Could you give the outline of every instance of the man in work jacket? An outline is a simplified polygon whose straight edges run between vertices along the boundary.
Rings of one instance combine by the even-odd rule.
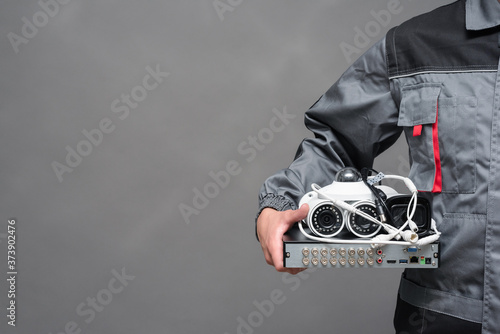
[[[324,186],[332,182],[337,171],[345,166],[371,167],[375,157],[392,145],[403,130],[409,145],[410,161],[410,177],[418,189],[428,195],[432,203],[432,215],[441,234],[441,267],[433,270],[405,270],[401,281],[394,323],[397,331],[425,333],[500,333],[500,78],[498,69],[500,56],[500,3],[495,0],[461,0],[414,18],[389,31],[383,40],[374,45],[347,70],[342,76],[305,114],[305,124],[316,136],[302,141],[292,165],[267,179],[261,189],[257,233],[267,262],[278,270],[296,273],[301,269],[283,268],[282,235],[294,223],[306,217],[308,206],[297,208],[297,204],[313,182]],[[422,328],[412,328],[409,319],[418,310],[423,315]]]

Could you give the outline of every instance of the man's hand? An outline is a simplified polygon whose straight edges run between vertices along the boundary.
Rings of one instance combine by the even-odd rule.
[[[294,223],[304,219],[307,215],[309,208],[308,204],[303,204],[300,208],[296,210],[278,211],[271,208],[265,208],[258,217],[257,224],[257,232],[266,261],[270,265],[274,266],[278,272],[287,272],[292,274],[296,274],[306,269],[307,268],[287,268],[283,267],[283,243],[282,238],[284,234]]]

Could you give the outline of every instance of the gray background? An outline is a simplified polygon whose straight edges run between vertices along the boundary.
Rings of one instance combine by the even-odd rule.
[[[43,9],[37,1],[3,0],[0,6],[0,133],[1,139],[0,252],[0,333],[63,333],[73,322],[81,333],[227,333],[247,332],[264,333],[299,333],[303,331],[343,333],[392,333],[392,318],[400,270],[321,270],[294,278],[277,272],[266,264],[253,232],[258,190],[266,177],[289,164],[300,141],[310,133],[302,125],[302,114],[350,65],[340,48],[342,41],[354,46],[355,28],[364,29],[374,18],[370,11],[387,10],[389,0],[238,1],[221,0],[231,9],[218,16],[213,0],[191,1],[142,1],[120,0],[95,2],[75,0],[53,7],[51,15],[37,13]],[[63,173],[61,183],[53,169],[54,160],[65,165],[66,145],[74,149],[85,137],[81,131],[96,129],[104,118],[109,118],[115,128],[69,173]],[[187,223],[180,213],[180,203],[191,206],[196,192],[212,181],[208,173],[223,170],[231,159],[238,162],[242,170]],[[6,326],[7,219],[17,218],[17,327]],[[122,120],[111,108],[113,101],[140,89],[148,67],[171,73]],[[251,158],[238,151],[239,144],[249,148],[249,136],[255,136],[270,124],[273,107],[297,116]],[[369,39],[370,46],[392,26],[450,1],[401,0],[401,13],[391,16],[389,24]],[[405,142],[401,140],[375,164],[380,171],[396,173],[408,172]],[[41,27],[15,49],[8,37],[10,32],[22,36],[26,20],[32,23],[36,19]],[[268,300],[273,291],[282,293],[281,302],[259,318],[254,301]],[[106,302],[94,318],[77,312],[77,306],[97,297]],[[110,293],[108,283],[115,282],[113,270],[133,276],[119,293]],[[241,328],[241,320],[253,322],[254,326]]]

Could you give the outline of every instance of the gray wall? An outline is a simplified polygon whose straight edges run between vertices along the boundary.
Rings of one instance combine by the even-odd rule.
[[[261,0],[145,1],[117,0],[100,1],[62,0],[23,1],[5,0],[0,4],[0,136],[1,140],[0,245],[1,333],[296,333],[313,328],[314,332],[355,333],[390,333],[400,270],[320,270],[295,277],[278,273],[266,264],[253,233],[258,189],[266,177],[289,164],[301,139],[310,135],[301,122],[303,113],[342,73],[352,61],[342,53],[341,45],[354,47],[353,59],[384,35],[391,26],[450,1],[370,0],[265,1]],[[16,328],[7,325],[7,220],[16,217]],[[407,173],[406,144],[401,141],[375,165],[384,172]],[[282,131],[269,134],[268,128],[274,109],[294,115]],[[232,167],[231,179],[216,188],[210,174]],[[377,23],[374,14],[389,7],[395,11],[386,22]],[[357,29],[371,29],[366,41],[355,39]],[[252,152],[251,136],[268,135]],[[211,197],[204,201],[195,195],[206,188]],[[191,210],[188,218],[182,216],[181,210]]]

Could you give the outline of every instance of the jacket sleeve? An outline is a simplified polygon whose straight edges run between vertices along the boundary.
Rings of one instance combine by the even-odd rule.
[[[310,184],[315,183],[321,186],[329,185],[334,179],[336,172],[343,167],[349,166],[359,168],[372,167],[374,158],[394,143],[401,134],[402,129],[397,126],[398,109],[392,97],[387,72],[385,46],[385,38],[369,49],[366,53],[353,63],[341,77],[305,114],[305,126],[314,133],[314,137],[303,140],[299,147],[294,160],[289,167],[278,172],[267,179],[261,188],[259,196],[259,209],[257,217],[264,208],[270,207],[280,211],[297,208],[298,203],[303,195],[310,190]]]

